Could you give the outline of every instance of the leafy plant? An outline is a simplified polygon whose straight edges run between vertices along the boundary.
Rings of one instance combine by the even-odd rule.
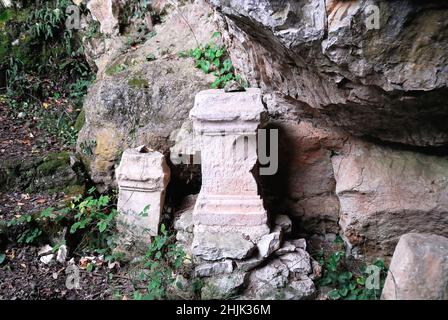
[[[38,123],[39,128],[45,129],[46,134],[58,137],[66,145],[72,146],[76,142],[77,131],[72,128],[87,88],[91,80],[91,70],[84,56],[83,47],[77,32],[66,28],[65,24],[67,7],[72,4],[70,0],[51,0],[41,3],[25,2],[20,9],[8,9],[1,22],[5,32],[0,33],[0,68],[6,71],[6,86],[7,102],[11,109],[19,112],[23,111]],[[50,108],[41,108],[42,104],[50,104]],[[19,110],[26,105],[27,110]],[[58,95],[53,95],[54,91],[58,91]]]
[[[17,243],[26,244],[36,244],[41,238],[43,236],[43,232],[40,227],[41,223],[45,220],[53,219],[53,208],[48,208],[37,214],[33,214],[29,213],[18,216],[12,219],[7,223],[7,227],[19,227],[21,231],[19,231],[16,239]]]
[[[318,284],[319,287],[329,287],[334,288],[328,293],[328,297],[333,300],[374,300],[379,299],[384,282],[387,274],[387,270],[382,260],[378,260],[372,265],[367,265],[363,264],[360,271],[356,274],[352,273],[349,267],[350,264],[343,251],[335,251],[327,259],[321,258],[321,265],[323,265],[323,276],[319,279]],[[374,275],[372,274],[372,270],[378,272],[379,282],[377,288],[372,288],[367,285],[367,280]]]
[[[199,46],[198,47],[187,51],[183,51],[178,54],[181,57],[191,57],[195,59],[195,66],[200,69],[206,74],[211,73],[215,76],[215,79],[211,86],[213,88],[223,88],[229,81],[236,80],[244,86],[248,85],[242,80],[241,76],[235,74],[235,70],[231,61],[228,57],[227,51],[224,45],[217,43],[216,38],[221,35],[218,31],[212,35],[212,39],[207,44]]]
[[[134,292],[134,299],[140,300],[141,299],[151,300],[158,299],[164,299],[166,296],[166,288],[173,284],[180,286],[180,283],[175,283],[174,271],[178,271],[182,266],[183,261],[185,258],[185,253],[179,246],[175,244],[175,238],[173,235],[169,235],[164,224],[162,224],[160,228],[160,234],[154,237],[143,258],[143,269],[139,275],[139,281],[145,284],[144,290],[138,290]]]
[[[109,195],[99,195],[99,197],[95,197],[96,188],[92,188],[88,190],[88,195],[85,199],[80,196],[76,197],[65,212],[73,214],[74,222],[70,228],[70,233],[82,232],[82,238],[79,249],[85,248],[100,253],[110,253],[115,245],[115,223],[114,219],[117,214],[113,200]]]
[[[90,140],[86,141],[83,141],[80,145],[81,153],[87,156],[92,156],[93,154],[93,152],[96,146],[96,141],[94,140]]]
[[[94,38],[100,35],[100,24],[99,22],[94,20],[94,21],[91,22],[85,32],[85,36],[89,39]]]

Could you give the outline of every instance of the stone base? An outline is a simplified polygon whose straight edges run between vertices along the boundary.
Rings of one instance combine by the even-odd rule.
[[[249,227],[257,229],[257,227],[266,225],[267,221],[267,214],[261,199],[258,195],[250,195],[246,196],[242,195],[211,195],[207,194],[199,196],[196,203],[193,217],[195,224],[200,224],[214,226],[222,226]]]
[[[205,233],[205,232],[213,234],[239,234],[245,239],[252,242],[252,243],[257,244],[261,237],[270,233],[270,229],[267,224],[265,224],[254,226],[220,226],[206,225],[200,224],[194,226],[194,232],[193,230],[194,237],[199,234]]]
[[[251,257],[256,251],[256,244],[263,235],[269,234],[269,229],[267,225],[251,226],[246,227],[238,226],[216,226],[196,225],[194,229],[192,245],[192,255],[200,260],[215,261],[226,258],[233,259],[246,259]]]

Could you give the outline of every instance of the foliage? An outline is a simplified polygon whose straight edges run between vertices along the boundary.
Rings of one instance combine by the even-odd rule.
[[[333,300],[375,300],[379,299],[384,283],[387,271],[383,261],[378,259],[371,265],[362,264],[361,269],[354,274],[351,262],[346,256],[344,251],[336,251],[326,258],[320,257],[320,262],[323,267],[323,275],[318,282],[318,287],[329,287],[333,288],[328,294],[329,298]],[[378,270],[379,288],[372,288],[368,285],[369,277],[375,277],[372,270]]]
[[[13,112],[22,112],[28,117],[38,122],[38,127],[45,129],[46,134],[58,137],[65,145],[72,145],[76,142],[77,131],[72,127],[80,109],[83,98],[92,79],[91,72],[83,54],[84,50],[77,32],[66,28],[65,23],[67,6],[72,4],[70,0],[50,0],[43,3],[26,2],[21,9],[10,9],[0,17],[0,68],[6,71],[6,87],[2,88],[6,94],[6,101]]]
[[[83,141],[80,145],[80,147],[81,153],[87,156],[92,156],[93,154],[93,150],[95,149],[96,145],[96,141],[94,140],[89,140],[87,141]]]
[[[236,80],[244,86],[248,85],[242,80],[241,76],[235,74],[235,71],[231,61],[228,57],[227,51],[224,45],[217,43],[216,38],[221,34],[216,31],[213,35],[211,40],[207,44],[199,46],[196,48],[185,51],[179,53],[179,56],[184,57],[191,57],[195,59],[195,66],[200,69],[206,74],[211,73],[215,76],[215,79],[211,86],[213,88],[223,88],[229,81]]]
[[[110,254],[115,245],[115,223],[114,219],[117,214],[114,203],[114,198],[108,195],[100,195],[95,198],[95,187],[88,190],[88,195],[85,199],[81,196],[77,196],[68,207],[64,209],[64,213],[74,217],[74,221],[70,228],[70,234],[78,233],[82,233],[82,239],[78,248],[81,250],[85,249],[102,254]]]
[[[111,76],[126,70],[127,69],[127,65],[123,64],[113,64],[105,70],[105,73],[109,76]]]
[[[132,12],[132,18],[131,20],[139,19],[143,19],[147,13],[149,13],[151,17],[153,25],[154,24],[161,22],[161,18],[156,11],[152,8],[150,0],[137,0],[130,4],[129,10]]]
[[[181,284],[176,281],[173,274],[180,269],[185,258],[185,253],[181,248],[175,244],[175,238],[173,235],[169,235],[164,224],[162,224],[160,228],[160,234],[154,237],[143,258],[143,269],[139,275],[139,282],[143,282],[145,286],[142,293],[141,289],[134,292],[134,299],[140,300],[143,299],[147,300],[162,299],[166,298],[166,288],[171,285],[181,286]]]
[[[111,254],[115,246],[115,223],[114,219],[117,213],[115,206],[115,196],[97,194],[95,188],[91,188],[85,198],[81,195],[76,197],[69,203],[65,207],[57,209],[50,207],[37,214],[28,213],[17,217],[9,221],[7,227],[18,226],[21,228],[16,240],[18,243],[33,244],[38,243],[45,235],[44,230],[42,230],[43,222],[49,222],[59,225],[68,225],[71,234],[80,238],[77,251],[88,251],[106,255],[106,260],[114,260],[120,258],[116,255]]]
[[[37,214],[33,214],[29,213],[17,216],[9,221],[8,220],[7,227],[19,227],[21,231],[19,231],[16,239],[17,243],[24,244],[36,244],[42,238],[43,234],[41,227],[41,222],[52,218],[53,208],[48,208]]]
[[[83,56],[83,49],[79,39],[73,31],[66,28],[65,23],[65,9],[72,3],[67,0],[52,0],[35,7],[31,5],[21,10],[27,12],[25,20],[14,24],[10,20],[6,26],[9,30],[8,45],[4,56],[1,60],[0,64],[7,69],[9,73],[8,77],[7,90],[10,95],[20,96],[29,89],[23,83],[18,83],[13,76],[22,73],[29,75],[56,76],[60,79],[61,74],[74,77],[87,77],[90,70]]]
[[[89,25],[86,30],[85,33],[85,35],[88,39],[95,38],[99,37],[101,35],[100,30],[100,23],[97,21],[93,20]]]

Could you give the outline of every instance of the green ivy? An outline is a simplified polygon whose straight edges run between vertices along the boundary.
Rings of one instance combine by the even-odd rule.
[[[143,282],[145,285],[145,290],[136,290],[134,293],[134,299],[139,300],[149,300],[162,299],[166,298],[166,288],[174,283],[178,288],[182,285],[180,283],[176,283],[173,274],[181,268],[186,255],[185,254],[182,248],[175,244],[175,236],[169,234],[164,224],[162,224],[160,228],[160,234],[154,237],[145,254],[143,260],[143,269],[139,275],[139,282]]]
[[[53,219],[53,208],[48,208],[37,214],[25,213],[27,214],[20,215],[12,219],[7,223],[7,227],[19,227],[20,231],[17,236],[15,240],[17,243],[24,244],[35,244],[39,242],[43,236],[43,232],[40,227],[40,223],[44,221],[44,220]]]
[[[235,71],[232,63],[227,53],[225,46],[217,43],[216,39],[220,36],[220,32],[216,32],[212,35],[212,39],[207,44],[199,46],[196,48],[185,51],[179,52],[179,57],[191,57],[195,59],[195,66],[207,74],[211,73],[215,76],[215,80],[211,85],[212,88],[222,88],[230,81],[234,80],[240,82],[243,86],[247,87],[247,83],[242,80],[241,76],[235,74]]]
[[[348,259],[343,251],[337,251],[332,253],[329,257],[325,259],[321,257],[320,262],[323,267],[323,274],[317,283],[319,287],[329,287],[333,289],[328,293],[328,297],[333,300],[376,300],[380,298],[381,292],[384,285],[385,278],[387,274],[387,270],[383,261],[378,259],[373,265],[363,264],[360,271],[356,275],[349,270],[349,263]],[[371,270],[373,266],[379,271],[380,280],[378,289],[367,288],[366,284],[368,277],[372,275]]]
[[[112,250],[115,246],[115,219],[117,212],[113,198],[108,195],[103,195],[95,196],[96,191],[95,187],[88,190],[88,196],[84,198],[81,195],[75,198],[68,208],[64,209],[64,213],[74,217],[74,221],[70,228],[70,233],[81,233],[82,239],[79,250],[85,249],[101,253],[111,254]]]
[[[81,40],[76,31],[67,29],[65,25],[67,6],[73,3],[69,0],[51,0],[38,4],[31,2],[25,2],[23,8],[17,9],[13,8],[9,9],[0,16],[0,68],[6,71],[6,100],[12,111],[24,113],[31,118],[38,119],[38,126],[43,129],[47,134],[58,137],[65,145],[73,146],[76,141],[77,133],[73,126],[82,104],[82,100],[92,79],[92,72],[84,56],[84,51]],[[52,109],[42,108],[42,104],[49,99],[57,100]]]

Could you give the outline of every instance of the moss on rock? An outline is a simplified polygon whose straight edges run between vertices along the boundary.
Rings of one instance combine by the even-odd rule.
[[[84,125],[85,121],[85,111],[83,110],[81,110],[77,117],[74,125],[74,129],[78,132],[81,130]]]
[[[148,88],[149,86],[149,84],[147,80],[142,78],[135,77],[133,78],[128,80],[128,85],[132,87],[141,89],[144,88]]]
[[[73,185],[65,188],[63,191],[68,197],[75,197],[81,195],[83,195],[85,192],[85,185]]]
[[[60,167],[67,166],[69,166],[70,160],[69,152],[63,151],[61,152],[52,153],[45,157],[43,163],[38,166],[37,169],[37,174],[45,176],[50,175],[57,171]]]

